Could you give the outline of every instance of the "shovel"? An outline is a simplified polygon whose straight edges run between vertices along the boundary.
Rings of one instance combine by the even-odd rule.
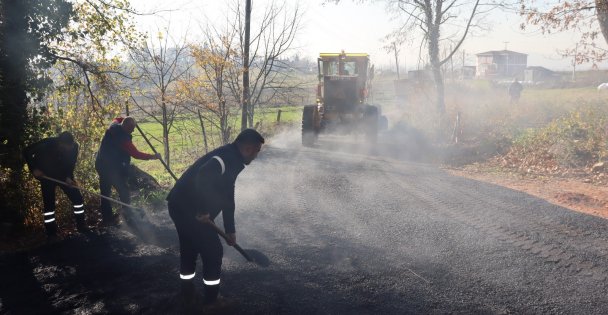
[[[68,184],[68,183],[46,176],[41,176],[41,178],[60,184],[77,189],[83,192],[89,193],[90,194],[107,200],[120,205],[131,208],[137,212],[143,217],[145,212],[143,209],[134,206],[115,199],[102,195],[98,193],[87,190],[78,186]]]
[[[267,267],[270,263],[269,259],[265,255],[258,251],[252,250],[248,250],[249,254],[236,243],[232,246],[249,262],[253,262],[263,267]],[[214,222],[210,220],[206,220],[205,223],[209,224],[224,240],[228,241],[228,237],[224,231],[217,226]],[[251,254],[255,255],[255,259],[250,255]]]

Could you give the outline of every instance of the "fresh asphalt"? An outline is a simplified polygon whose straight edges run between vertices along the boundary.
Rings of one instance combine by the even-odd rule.
[[[221,293],[229,303],[214,312],[230,314],[411,314],[604,314],[608,308],[608,223],[602,219],[574,212],[520,192],[489,184],[452,176],[429,164],[400,161],[380,144],[375,146],[347,145],[337,138],[327,137],[311,148],[303,148],[291,136],[266,146],[258,159],[245,169],[237,181],[237,242],[263,263],[249,263],[235,250],[225,245]],[[148,314],[180,313],[181,309],[175,296],[179,289],[177,236],[166,211],[161,209],[120,228],[109,228],[24,252],[0,254],[0,314],[48,313],[101,314],[107,313]],[[195,280],[202,282],[200,266]],[[196,284],[202,293],[202,283]]]

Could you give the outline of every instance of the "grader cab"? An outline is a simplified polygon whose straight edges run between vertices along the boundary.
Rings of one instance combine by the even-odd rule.
[[[371,86],[371,80],[373,76],[373,68],[369,64],[369,55],[364,53],[321,53],[318,62],[317,104],[305,106],[303,110],[302,123],[302,144],[306,146],[313,146],[320,133],[336,133],[340,134],[363,133],[368,142],[376,142],[379,128],[386,126],[386,118],[379,114],[379,109],[375,106],[367,104],[368,91]]]

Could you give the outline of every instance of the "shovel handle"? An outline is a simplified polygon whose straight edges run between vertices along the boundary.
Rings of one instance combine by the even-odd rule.
[[[209,220],[205,222],[207,222],[224,240],[228,241],[228,237],[225,232],[218,227],[210,220]],[[239,245],[235,243],[233,246],[247,261],[252,262],[253,262],[253,260]]]
[[[87,190],[78,186],[71,185],[63,181],[57,180],[57,179],[46,176],[41,176],[41,178],[60,184],[73,188],[77,189],[83,192],[85,192],[98,197],[102,198],[120,205],[128,207],[135,210],[142,211],[144,210],[134,206],[115,199],[102,195],[98,193]]]
[[[155,148],[145,134],[141,128],[137,125],[136,126],[136,127],[140,133],[143,138],[155,154],[158,154],[157,150]],[[159,160],[167,171],[172,177],[175,181],[179,180],[166,163],[161,157]]]

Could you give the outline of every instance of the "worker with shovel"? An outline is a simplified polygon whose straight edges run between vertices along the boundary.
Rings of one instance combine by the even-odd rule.
[[[99,175],[100,187],[100,194],[110,198],[112,186],[116,189],[119,195],[120,201],[126,204],[130,204],[130,195],[129,188],[127,183],[131,157],[142,160],[161,159],[160,154],[149,154],[140,152],[132,143],[132,134],[136,126],[136,122],[134,118],[128,116],[124,118],[116,118],[106,131],[102,139],[95,163],[95,167]],[[102,198],[100,209],[104,225],[115,225],[119,223],[119,217],[113,214],[111,205],[108,199]],[[127,209],[123,205],[123,215]]]
[[[199,254],[203,264],[203,278],[205,293],[204,304],[214,304],[218,298],[223,249],[218,235],[210,222],[222,211],[227,244],[231,246],[236,244],[234,213],[235,209],[235,182],[240,172],[256,158],[265,140],[255,129],[246,129],[239,134],[233,143],[225,145],[210,152],[199,159],[187,169],[167,196],[169,213],[176,227],[180,246],[180,260],[181,298],[184,306],[196,304],[193,279],[195,275],[196,261]]]
[[[23,155],[31,173],[40,181],[44,207],[44,223],[49,242],[57,240],[57,225],[55,219],[55,192],[57,185],[61,188],[72,203],[78,230],[84,232],[88,230],[85,220],[85,214],[83,198],[79,190],[75,188],[74,170],[77,159],[79,148],[78,144],[74,141],[73,135],[69,132],[63,132],[56,137],[52,137],[46,138],[27,147],[23,150]],[[59,184],[45,178],[51,178],[63,181],[68,184]]]

